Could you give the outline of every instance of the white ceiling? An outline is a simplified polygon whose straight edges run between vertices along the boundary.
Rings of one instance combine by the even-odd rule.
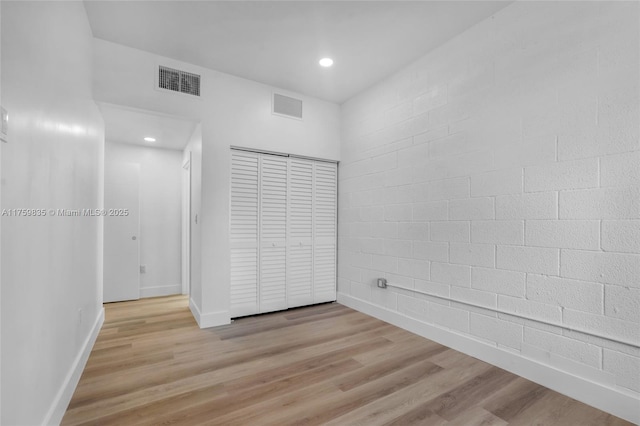
[[[181,1],[110,1],[86,0],[85,6],[94,37],[99,38],[323,99],[341,103],[508,5],[508,1]],[[326,69],[318,66],[318,60],[327,55],[336,62],[332,68]]]
[[[157,148],[183,150],[191,137],[196,124],[193,120],[125,107],[100,102],[99,106],[105,123],[105,139],[109,141]],[[145,142],[143,137],[154,137],[156,142]]]

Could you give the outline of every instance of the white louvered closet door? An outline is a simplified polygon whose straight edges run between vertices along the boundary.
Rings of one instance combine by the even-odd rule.
[[[230,202],[231,316],[237,317],[336,300],[336,250],[337,164],[291,157],[232,150]]]
[[[240,151],[232,151],[230,202],[230,260],[231,264],[230,279],[230,309],[231,317],[235,317],[254,314],[259,312],[258,296],[258,281],[259,231],[258,227],[259,213],[259,154]]]
[[[319,161],[314,161],[314,179],[313,216],[314,227],[313,234],[313,303],[336,301],[336,250],[337,228],[337,164]]]
[[[287,268],[287,285],[288,307],[294,307],[312,304],[314,300],[313,291],[313,175],[314,163],[310,160],[289,158],[289,208]]]
[[[287,308],[286,285],[286,274],[287,206],[288,158],[283,156],[267,155],[260,155],[260,243],[259,266],[259,304],[260,312],[270,312]]]

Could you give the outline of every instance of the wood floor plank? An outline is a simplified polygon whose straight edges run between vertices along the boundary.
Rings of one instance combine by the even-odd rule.
[[[488,398],[483,405],[483,408],[500,418],[508,422],[514,418],[520,413],[536,402],[546,394],[549,390],[523,378],[519,378],[496,392]]]
[[[509,424],[507,422],[482,408],[483,407],[476,406],[464,411],[449,422],[450,425],[471,426],[505,426]]]
[[[494,367],[488,364],[480,362],[473,358],[467,356],[457,360],[456,364],[450,368],[441,370],[426,380],[421,381],[356,409],[328,423],[333,426],[352,425],[360,425],[364,426],[382,424],[391,422],[431,400],[455,388],[461,383]]]
[[[518,377],[508,372],[497,367],[492,367],[491,369],[462,383],[454,389],[439,396],[426,404],[429,409],[438,415],[448,420],[452,420],[460,413],[480,402],[496,389],[500,389]]]
[[[423,405],[421,405],[384,424],[386,426],[397,426],[420,425],[428,425],[433,426],[446,425],[448,422],[434,413]]]
[[[146,425],[169,424],[192,425],[363,425],[528,425],[625,425],[629,423],[483,362],[338,304],[332,303],[238,319],[229,325],[201,330],[194,321],[184,295],[105,304],[106,319],[63,420],[62,425]]]
[[[363,367],[355,371],[335,380],[336,385],[345,392],[362,385],[378,379],[419,362],[428,359],[434,352],[444,350],[439,347],[430,349],[419,348],[397,353],[395,357],[390,357],[375,364]]]
[[[442,368],[428,361],[423,361],[385,376],[377,380],[342,393],[335,393],[321,401],[315,401],[311,404],[304,404],[292,410],[283,410],[273,414],[273,424],[290,425],[302,424],[307,425],[319,425],[345,414],[362,405],[368,404],[380,398],[388,395],[438,372]]]

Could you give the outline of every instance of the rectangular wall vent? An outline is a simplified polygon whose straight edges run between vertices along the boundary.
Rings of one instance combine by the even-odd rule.
[[[274,93],[273,96],[273,113],[283,115],[294,118],[302,119],[302,110],[303,104],[302,100],[297,99],[282,95]]]
[[[195,74],[162,66],[159,66],[158,83],[158,87],[164,89],[196,96],[200,96],[200,75]]]

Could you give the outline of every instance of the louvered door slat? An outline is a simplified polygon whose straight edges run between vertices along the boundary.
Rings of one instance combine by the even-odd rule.
[[[288,159],[284,157],[268,155],[260,155],[260,162],[260,278],[259,282],[260,300],[260,312],[270,312],[287,308],[286,287],[286,249],[287,227],[287,199]]]
[[[313,161],[304,159],[290,158],[289,189],[289,218],[288,253],[287,265],[288,273],[287,285],[288,303],[290,307],[307,305],[313,303],[313,197]]]
[[[314,303],[332,301],[336,300],[336,261],[337,213],[337,164],[316,161],[314,165],[314,203],[313,207],[314,215],[313,277]]]
[[[258,312],[258,263],[259,249],[258,245],[259,189],[259,159],[257,154],[233,151],[231,165],[230,212],[230,309],[232,317],[254,314]]]

